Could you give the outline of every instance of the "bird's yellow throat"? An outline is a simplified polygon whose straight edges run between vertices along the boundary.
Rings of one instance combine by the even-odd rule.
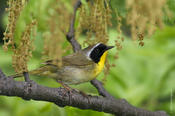
[[[107,54],[107,51],[105,51],[101,57],[99,62],[98,63],[94,72],[95,72],[94,75],[95,73],[95,77],[101,72],[104,67],[105,62]]]

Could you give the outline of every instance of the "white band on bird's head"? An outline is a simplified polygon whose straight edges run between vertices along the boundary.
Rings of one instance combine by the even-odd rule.
[[[88,54],[86,54],[88,59],[91,60],[92,60],[90,57],[90,55],[94,48],[95,48],[102,43],[98,43],[92,47],[87,53]]]

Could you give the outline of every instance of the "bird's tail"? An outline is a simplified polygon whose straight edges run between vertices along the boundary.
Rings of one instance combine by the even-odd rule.
[[[28,72],[30,76],[31,75],[35,75],[42,76],[46,76],[47,75],[50,70],[51,72],[51,68],[48,66],[44,66],[39,68]],[[9,76],[11,77],[16,78],[24,76],[23,75],[23,73],[18,73],[14,75]]]
[[[14,78],[22,77],[24,75],[22,73],[18,73],[16,74],[8,76]]]

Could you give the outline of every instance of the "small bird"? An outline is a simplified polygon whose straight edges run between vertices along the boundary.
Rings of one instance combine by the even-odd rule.
[[[108,50],[114,47],[115,46],[108,46],[104,44],[100,43],[97,43],[97,44],[90,46],[89,46],[86,48],[75,53],[71,54],[67,56],[62,57],[62,66],[60,67],[56,66],[58,65],[53,64],[52,60],[47,61],[44,63],[45,65],[37,69],[28,72],[31,75],[46,76],[54,79],[58,82],[62,84],[69,85],[74,85],[90,81],[97,77],[100,72],[101,72],[104,66]],[[17,74],[10,77],[15,77],[13,78],[24,76],[21,74]]]

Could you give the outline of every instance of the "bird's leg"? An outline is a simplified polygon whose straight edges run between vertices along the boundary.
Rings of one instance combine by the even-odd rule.
[[[70,87],[67,85],[63,83],[59,83],[68,91],[71,91],[72,90],[71,87]]]
[[[79,93],[83,96],[87,98],[88,102],[89,103],[90,103],[89,96],[87,94],[80,90],[74,89],[73,89],[67,85],[65,84],[61,81],[57,81],[59,80],[56,81],[62,85],[60,86],[63,86],[69,93],[69,97],[72,98],[70,96],[72,95],[72,91],[75,91]],[[65,93],[64,91],[63,96],[66,95],[66,91]]]
[[[59,80],[56,81],[62,85],[60,86],[63,86],[66,90],[67,91],[71,94],[72,88],[65,84],[61,81],[57,81]],[[65,91],[64,96],[66,93]]]
[[[69,100],[70,103],[72,103],[72,96],[71,98],[72,94],[72,88],[65,84],[61,81],[58,81],[57,79],[58,84],[59,83],[66,89],[64,90],[67,90],[63,92],[63,97],[66,95],[66,91],[68,92]]]

